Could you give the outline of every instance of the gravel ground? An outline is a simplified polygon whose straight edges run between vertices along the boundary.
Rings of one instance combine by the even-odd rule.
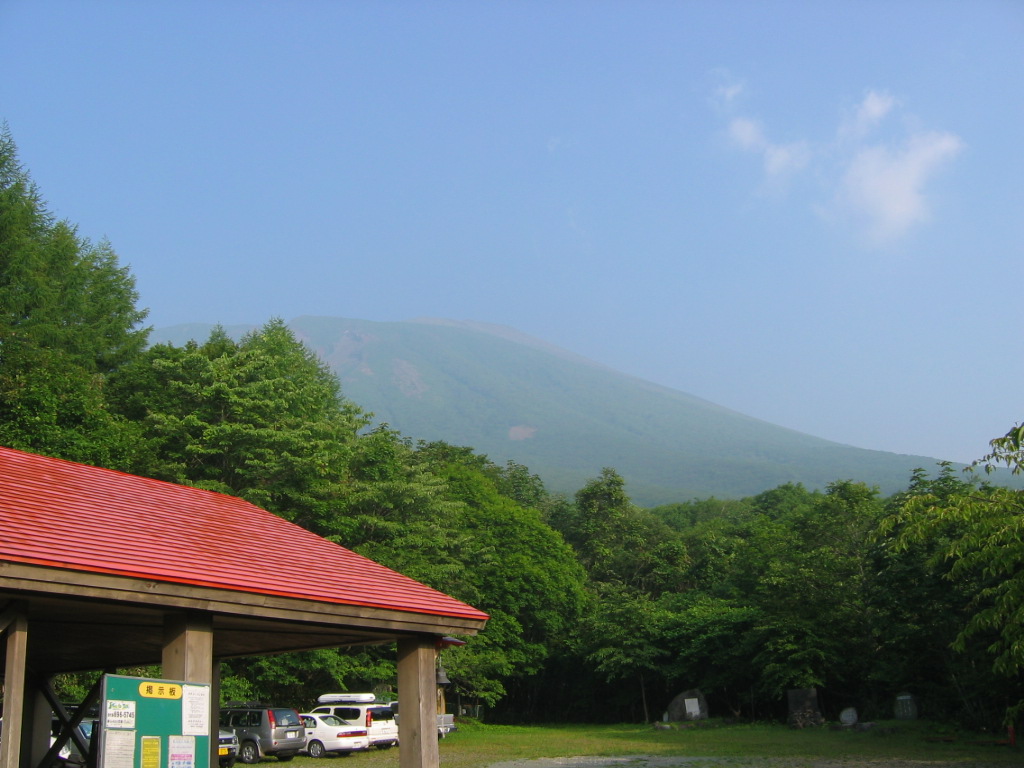
[[[658,756],[638,756],[622,757],[586,757],[548,758],[531,760],[509,761],[492,764],[490,768],[809,768],[1006,768],[1006,763],[955,762],[941,761],[915,761],[855,758],[848,759],[778,758],[745,758]]]

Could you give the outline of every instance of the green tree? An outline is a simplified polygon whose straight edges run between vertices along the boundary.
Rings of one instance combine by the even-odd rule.
[[[458,598],[471,603],[479,597],[471,580],[461,553],[465,537],[458,524],[462,504],[453,498],[446,482],[406,439],[386,425],[382,425],[358,436],[350,450],[344,481],[344,493],[327,537],[374,560]]]
[[[930,542],[932,565],[949,564],[943,576],[954,583],[972,582],[974,589],[966,621],[959,625],[953,647],[963,653],[979,640],[985,644],[993,671],[1017,682],[1024,668],[1024,492],[1008,488],[983,486],[965,492],[962,488],[950,493],[936,492],[910,495],[887,523],[886,530],[896,532],[895,547],[906,550],[916,544]],[[976,463],[988,470],[1004,464],[1017,474],[1024,471],[1024,427],[1015,426],[1003,436],[991,441],[992,451]],[[1008,710],[1007,718],[1011,719],[1024,710],[1024,691],[1015,684],[1015,702]]]
[[[672,651],[666,642],[665,627],[672,616],[648,595],[616,583],[597,586],[598,596],[594,612],[587,624],[583,642],[589,648],[588,659],[607,682],[633,684],[641,702],[643,722],[650,722],[652,718],[647,689],[649,680],[655,674]]]
[[[0,441],[7,446],[125,470],[141,445],[137,428],[108,410],[104,387],[107,375],[138,354],[146,343],[148,329],[138,327],[147,313],[137,308],[134,278],[120,265],[109,243],[93,244],[79,237],[71,224],[53,219],[28,175],[19,164],[14,142],[6,126],[0,134]]]
[[[110,379],[111,396],[124,416],[142,425],[154,453],[138,471],[171,481],[235,495],[321,534],[333,532],[351,447],[366,418],[357,407],[342,398],[336,376],[277,319],[235,342],[216,329],[204,344],[191,343],[181,348],[163,344],[154,346]]]
[[[466,578],[472,582],[473,604],[491,615],[486,630],[467,645],[447,652],[446,669],[457,690],[493,705],[509,680],[530,678],[541,670],[553,652],[565,646],[587,603],[584,590],[585,574],[560,536],[543,522],[540,512],[500,492],[507,487],[504,471],[470,449],[439,443],[421,445],[418,453],[445,482],[452,499],[460,504],[455,520],[461,560],[466,564]],[[530,477],[524,467],[515,473]]]
[[[986,639],[975,638],[959,652],[954,649],[955,640],[971,614],[971,605],[981,586],[977,574],[950,575],[951,562],[943,554],[950,541],[959,535],[959,524],[951,518],[924,538],[910,538],[904,524],[898,522],[904,508],[916,499],[928,498],[933,505],[948,505],[958,496],[988,493],[971,474],[963,475],[944,462],[935,478],[921,469],[915,470],[907,490],[892,497],[886,505],[887,514],[875,536],[874,581],[871,600],[879,616],[879,649],[868,676],[880,683],[898,680],[903,688],[928,701],[932,716],[953,720],[975,727],[990,727],[1002,714],[991,709],[1002,683],[989,667]]]
[[[688,555],[679,535],[657,516],[632,504],[625,490],[625,481],[614,469],[604,468],[599,477],[590,481],[576,493],[574,505],[557,505],[550,510],[547,518],[573,548],[592,581],[603,583],[619,582],[639,591],[653,594],[685,588],[684,574],[688,561]]]
[[[750,662],[758,653],[759,634],[754,629],[763,622],[759,610],[737,599],[715,597],[699,590],[687,593],[664,596],[659,603],[666,616],[662,642],[670,652],[661,668],[667,680],[687,688],[697,688],[712,695],[736,717],[750,704],[759,678],[757,667]]]
[[[870,536],[880,519],[882,507],[875,490],[849,480],[832,483],[824,495],[816,495],[809,506],[800,501],[778,516],[755,546],[761,551],[759,579],[752,598],[763,619],[757,629],[761,649],[753,661],[761,670],[760,687],[766,692],[781,696],[788,688],[853,685],[858,681],[862,663],[871,657],[874,643],[871,614],[865,599]]]

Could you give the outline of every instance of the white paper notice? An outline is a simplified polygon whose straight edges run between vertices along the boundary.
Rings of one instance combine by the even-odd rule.
[[[196,741],[194,736],[169,736],[168,747],[168,768],[195,768],[196,760]]]
[[[107,700],[104,721],[104,727],[108,729],[134,729],[136,720],[136,702],[133,700]]]
[[[102,761],[103,768],[133,768],[135,755],[136,732],[127,730],[109,730],[104,735],[104,750],[102,756]]]
[[[210,719],[210,686],[200,686],[182,685],[182,734],[187,735],[207,735],[211,734]]]
[[[695,698],[686,698],[684,701],[687,716],[692,718],[698,716],[700,712],[699,700]]]

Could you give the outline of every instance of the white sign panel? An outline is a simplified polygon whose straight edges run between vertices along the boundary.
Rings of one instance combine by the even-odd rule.
[[[136,702],[133,700],[107,700],[104,721],[104,727],[108,729],[134,729],[136,721]]]
[[[182,735],[207,735],[211,734],[210,719],[210,686],[182,685]]]

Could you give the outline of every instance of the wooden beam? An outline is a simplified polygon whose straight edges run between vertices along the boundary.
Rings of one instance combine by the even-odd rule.
[[[18,563],[0,562],[0,589],[37,592],[53,597],[91,598],[221,614],[329,625],[341,625],[386,632],[472,635],[483,629],[487,621],[473,617],[446,616],[355,604],[328,602],[147,580],[115,575],[72,571]]]

